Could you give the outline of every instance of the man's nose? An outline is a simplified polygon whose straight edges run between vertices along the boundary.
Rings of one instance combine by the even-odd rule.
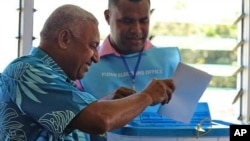
[[[131,25],[130,31],[133,33],[140,33],[141,31],[141,26],[139,22],[135,22],[135,23]]]
[[[94,53],[92,57],[92,61],[95,63],[99,62],[99,60],[100,60],[98,51],[94,51]]]

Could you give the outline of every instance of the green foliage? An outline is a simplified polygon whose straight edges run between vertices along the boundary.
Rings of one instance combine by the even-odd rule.
[[[180,49],[180,50],[182,57],[182,58],[185,63],[198,64],[215,64],[230,65],[234,65],[237,60],[237,53],[232,51],[221,51],[215,50],[217,51],[211,50],[198,50],[184,49]]]
[[[237,80],[236,76],[225,77],[219,76],[214,76],[211,81],[210,83],[210,87],[214,87],[229,88],[236,88],[236,80]]]
[[[204,24],[180,23],[171,23],[157,22],[153,27],[150,33],[154,36],[158,35],[169,36],[198,36],[205,37],[228,38],[237,38],[237,26],[233,25],[234,26],[228,25],[220,25],[212,24],[214,25]],[[180,49],[182,57],[183,62],[187,63],[196,64],[214,64],[233,65],[237,64],[237,53],[236,51],[214,50],[204,50],[184,49]],[[236,80],[237,80],[235,76],[228,77],[214,76],[211,81],[210,86],[212,87],[235,88],[236,86]]]
[[[152,27],[151,32],[152,35],[157,35],[176,36],[188,36],[193,35],[197,36],[198,35],[208,37],[212,37],[231,38],[237,38],[237,26],[235,25],[221,25],[203,24],[183,23],[174,23],[160,22],[156,22],[154,26]]]

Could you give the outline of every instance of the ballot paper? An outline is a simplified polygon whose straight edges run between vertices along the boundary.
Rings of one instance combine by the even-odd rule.
[[[171,101],[167,104],[162,105],[158,110],[159,114],[180,122],[188,123],[190,122],[200,98],[206,89],[212,77],[212,75],[208,74],[208,73],[180,62],[177,67],[175,74],[174,72],[173,78],[176,88],[174,92],[173,93]]]

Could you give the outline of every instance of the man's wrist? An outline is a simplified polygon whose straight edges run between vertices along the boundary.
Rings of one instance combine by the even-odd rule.
[[[146,93],[147,92],[142,92],[141,94],[146,100],[147,102],[148,100],[148,105],[153,105],[154,103],[154,101],[150,94]]]

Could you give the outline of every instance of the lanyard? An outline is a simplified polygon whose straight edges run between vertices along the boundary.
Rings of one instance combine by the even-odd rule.
[[[138,57],[134,70],[133,74],[129,68],[128,64],[124,56],[122,54],[121,57],[125,65],[126,69],[127,69],[132,80],[132,89],[135,90],[135,83],[136,73],[137,73],[141,58],[142,52],[143,51],[140,51]]]

